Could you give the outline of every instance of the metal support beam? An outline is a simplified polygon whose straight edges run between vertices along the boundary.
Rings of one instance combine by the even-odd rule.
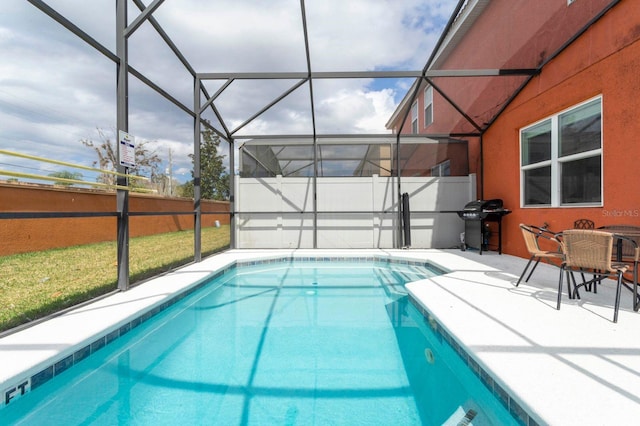
[[[219,96],[229,85],[233,83],[234,79],[229,79],[210,97],[207,100],[200,108],[200,113],[202,114]]]
[[[155,0],[154,2],[144,9],[142,13],[127,27],[124,34],[127,38],[141,26],[151,15],[165,0]]]
[[[312,187],[313,219],[313,249],[318,248],[318,215],[317,192],[318,162],[318,148],[315,116],[313,82],[311,78],[312,72],[307,23],[305,3],[304,0],[300,0],[301,16],[303,31],[307,69],[307,74],[302,78],[309,81],[309,85],[310,107],[311,113],[313,140],[313,166]]]
[[[327,72],[251,72],[229,73],[199,73],[201,80],[220,80],[235,79],[242,80],[297,79],[347,79],[398,78],[443,77],[481,77],[521,75],[528,76],[536,73],[536,69],[478,69],[444,70],[408,71],[349,71]]]
[[[236,133],[254,120],[259,116],[268,110],[287,96],[297,89],[307,81],[305,79],[298,82],[282,94],[267,105],[244,122],[235,128],[231,133],[232,135]]]
[[[145,76],[134,68],[132,67],[128,67],[130,73],[156,92],[182,110],[193,117],[195,113],[167,92]]]
[[[113,54],[110,50],[105,47],[74,24],[52,8],[43,1],[39,0],[28,0],[31,4],[43,12],[68,30],[93,47],[107,57],[116,62],[118,61],[118,56]]]
[[[444,43],[459,14],[463,7],[467,4],[467,0],[459,0],[455,8],[437,42],[434,48],[423,69],[423,74],[426,74]]]
[[[189,62],[153,16],[151,13],[148,17],[149,22],[167,45],[172,51],[192,77],[196,78],[196,72]],[[223,127],[227,135],[221,135],[220,132],[214,129],[216,133],[223,138],[228,140],[230,136],[229,132],[216,108],[212,105],[214,113]],[[133,0],[133,3],[143,12],[147,10],[147,8],[141,0]],[[208,99],[209,95],[208,92],[201,81],[200,89]],[[172,98],[167,98],[181,108],[182,106],[176,103]],[[196,113],[189,113],[194,117]]]
[[[507,76],[529,76],[534,74],[538,71],[535,69],[530,69],[476,69],[454,70],[427,70],[425,73],[425,77],[431,78],[438,77],[482,77]]]
[[[110,50],[101,44],[64,17],[41,0],[27,0],[32,4],[74,34],[108,58],[117,64],[120,60],[118,54],[114,55]],[[132,66],[127,65],[129,72],[159,94],[193,117],[194,113],[176,99],[146,77]],[[169,40],[165,40],[184,64],[186,62]],[[152,17],[147,17],[150,21],[155,22]],[[188,70],[192,70],[188,64],[185,64]]]
[[[235,171],[235,143],[232,138],[229,142],[229,183],[230,197],[229,201],[230,205],[229,207],[230,211],[230,248],[233,249],[237,248],[237,239],[236,224],[237,222],[235,214],[236,209],[235,178],[236,180]]]
[[[426,78],[427,83],[437,91],[443,98],[471,124],[478,132],[482,133],[483,131],[480,125],[479,125],[461,108],[442,90],[430,79]]]
[[[482,200],[484,199],[484,166],[485,162],[484,155],[484,142],[483,135],[480,135],[479,139],[480,157],[480,186],[479,196],[478,198]]]
[[[194,193],[194,262],[200,262],[202,258],[201,253],[201,229],[202,225],[201,220],[201,157],[200,149],[201,143],[201,123],[200,104],[201,102],[200,79],[196,76],[194,80],[194,110],[196,113],[194,121],[193,173],[194,179],[193,183]]]
[[[127,23],[127,0],[116,0],[116,52],[119,60],[117,70],[117,130],[128,131],[128,46],[125,31]],[[127,190],[118,189],[116,194],[118,219],[117,224],[117,234],[118,290],[125,291],[130,287],[129,278],[129,194]],[[127,168],[118,164],[117,169],[118,173],[117,182],[118,186],[127,186],[128,180],[126,176]],[[119,141],[117,141],[118,153],[120,159],[119,150]]]
[[[220,113],[214,103],[214,102],[218,97],[225,90],[233,83],[234,79],[228,79],[210,98],[206,90],[204,90],[204,86],[201,80],[201,89],[207,100],[200,108],[200,114],[203,114],[206,109],[210,107],[218,120],[223,129],[225,133],[224,135],[216,129],[212,128],[217,134],[226,140],[230,141],[232,134]]]
[[[357,139],[361,143],[384,143],[395,142],[396,135],[379,133],[380,134],[316,134],[315,136],[319,141],[331,139],[340,141],[337,143],[344,143],[349,144],[349,140]],[[271,141],[276,140],[280,143],[285,143],[289,140],[292,140],[294,144],[307,144],[303,140],[309,140],[308,144],[312,144],[313,134],[273,134],[269,135],[261,134],[244,134],[237,139],[248,140],[266,140]],[[411,134],[402,134],[403,142],[418,143],[427,139],[443,139],[469,137],[476,137],[480,135],[480,132],[458,132],[454,133],[433,133]]]
[[[250,79],[248,80],[288,79],[295,80],[311,78],[314,79],[334,79],[357,78],[417,78],[423,75],[421,71],[357,71],[353,72],[347,71],[341,72],[250,72],[228,73],[203,73],[199,74],[202,80]]]
[[[401,135],[399,130],[396,136],[396,159],[395,157],[396,165],[397,191],[397,218],[398,226],[396,227],[397,233],[396,240],[396,244],[395,248],[400,248],[403,246],[402,231],[402,225],[401,192],[401,176],[400,149],[400,143]]]
[[[196,74],[194,69],[186,59],[182,53],[173,42],[160,25],[155,18],[151,14],[148,18],[150,23],[173,52],[183,65],[194,78]],[[144,12],[147,8],[144,3],[140,0],[132,0],[139,9]]]

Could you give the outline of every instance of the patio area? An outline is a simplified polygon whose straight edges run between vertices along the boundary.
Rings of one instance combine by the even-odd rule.
[[[158,305],[174,294],[192,286],[213,271],[219,270],[234,261],[287,256],[395,256],[407,259],[427,259],[454,272],[408,285],[409,290],[458,341],[481,367],[492,374],[497,382],[524,408],[542,424],[632,424],[640,414],[640,399],[636,391],[640,386],[640,339],[636,338],[640,315],[633,311],[630,291],[623,290],[618,324],[612,323],[614,292],[613,281],[606,281],[595,294],[582,291],[580,300],[568,300],[565,294],[560,312],[555,309],[558,269],[541,263],[528,284],[514,285],[527,260],[518,257],[488,252],[479,255],[477,251],[441,250],[230,250],[146,283],[4,338],[0,340],[0,364],[5,366],[0,382],[5,390],[22,378],[41,370],[53,357],[57,359],[81,347]]]
[[[637,337],[640,315],[633,311],[631,293],[623,288],[619,322],[612,323],[615,282],[608,279],[599,289],[597,294],[581,291],[581,299],[569,300],[565,290],[560,311],[555,310],[559,269],[541,262],[529,282],[514,286],[526,263],[525,259],[491,252],[480,255],[476,252],[446,251],[428,254],[435,262],[455,268],[455,272],[431,280],[434,285],[412,284],[408,287],[414,295],[423,302],[443,326],[463,344],[479,364],[499,378],[501,385],[520,400],[525,408],[545,423],[558,425],[579,424],[585,425],[634,424],[640,414],[640,400],[637,391],[640,385],[640,341]]]

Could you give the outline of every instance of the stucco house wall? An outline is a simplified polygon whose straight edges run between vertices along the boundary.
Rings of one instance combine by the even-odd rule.
[[[527,256],[518,226],[520,222],[541,225],[546,221],[554,231],[573,227],[574,220],[584,218],[592,219],[596,226],[615,224],[640,225],[640,191],[636,190],[640,179],[640,147],[638,143],[640,124],[638,113],[640,106],[640,81],[638,77],[640,68],[640,9],[634,1],[622,1],[556,58],[544,67],[540,75],[536,76],[484,134],[484,181],[486,198],[501,198],[514,210],[505,223],[503,248],[504,252],[521,256]],[[519,132],[521,128],[598,95],[602,95],[603,151],[603,207],[520,208],[520,161]],[[492,161],[499,158],[499,163]]]

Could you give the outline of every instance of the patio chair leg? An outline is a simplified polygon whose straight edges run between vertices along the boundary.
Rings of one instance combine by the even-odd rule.
[[[640,306],[640,302],[639,297],[637,292],[638,282],[638,277],[637,268],[634,268],[633,280],[634,280],[633,286],[633,290],[634,304],[633,306],[635,311],[637,312]]]
[[[617,285],[615,302],[614,307],[614,315],[613,322],[617,324],[620,299],[620,295],[622,284],[622,274],[620,271],[618,274],[618,278]]]
[[[602,275],[598,274],[594,272],[593,277],[593,290],[594,294],[597,294],[597,288],[598,284],[600,284],[602,280]]]
[[[584,275],[584,272],[581,271],[581,275],[583,283],[586,282],[586,279]],[[591,283],[585,286],[585,287],[587,291],[591,291],[591,287],[592,285]]]
[[[581,299],[578,288],[573,271],[567,271],[567,276],[570,273],[571,282],[573,283],[574,293],[574,295],[570,298],[576,298]]]
[[[519,285],[527,271],[531,263],[535,257],[536,256],[531,256],[527,264],[517,282],[515,285],[516,287],[519,286]],[[524,281],[527,282],[528,282],[529,279],[531,274],[530,273],[528,278]],[[533,271],[534,270],[530,271],[533,272]],[[537,261],[536,264],[537,266]],[[535,270],[535,265],[534,268]]]
[[[525,281],[526,282],[528,282],[532,275],[539,263],[541,259],[542,258],[537,258],[536,262],[530,272]]]
[[[557,310],[560,310],[561,301],[562,293],[563,281],[564,267],[561,267],[560,272],[558,288],[557,305]]]

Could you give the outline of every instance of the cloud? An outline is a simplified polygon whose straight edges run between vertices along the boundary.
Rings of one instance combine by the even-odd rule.
[[[315,67],[321,70],[352,69],[359,70],[371,70],[385,68],[421,69],[425,62],[430,49],[439,35],[441,28],[441,21],[428,33],[424,22],[430,22],[431,17],[424,14],[431,9],[431,2],[407,1],[369,1],[365,0],[345,1],[334,0],[323,2],[309,2],[309,32],[311,51]],[[420,13],[422,24],[417,23],[416,13]]]
[[[0,15],[0,50],[3,54],[0,70],[0,147],[90,166],[96,156],[79,142],[82,138],[97,138],[96,127],[113,133],[116,125],[116,65],[35,7],[22,0],[3,0]],[[299,0],[217,0],[183,0],[164,2],[153,15],[197,72],[307,72],[307,65]],[[333,0],[311,1],[305,1],[312,69],[318,71],[416,70],[422,68],[458,0]],[[316,130],[320,133],[378,133],[386,131],[384,125],[411,83],[408,79],[383,81],[363,79],[317,80],[313,83]],[[141,139],[152,141],[167,165],[171,149],[173,170],[181,172],[192,169],[189,155],[193,150],[193,118],[132,76],[129,80],[129,132]],[[193,107],[193,78],[147,21],[129,39],[129,63],[187,107]],[[242,81],[236,80],[216,102],[226,124],[235,129],[295,84],[294,80]],[[241,130],[237,134],[309,134],[312,128],[309,86],[307,82]],[[115,50],[115,8],[112,0],[80,2],[73,0],[47,0],[48,4],[110,50]],[[138,9],[129,1],[129,21],[137,17]],[[211,95],[222,82],[209,81],[207,85]],[[189,179],[191,173],[185,173],[181,180]],[[218,124],[208,111],[205,115]]]

